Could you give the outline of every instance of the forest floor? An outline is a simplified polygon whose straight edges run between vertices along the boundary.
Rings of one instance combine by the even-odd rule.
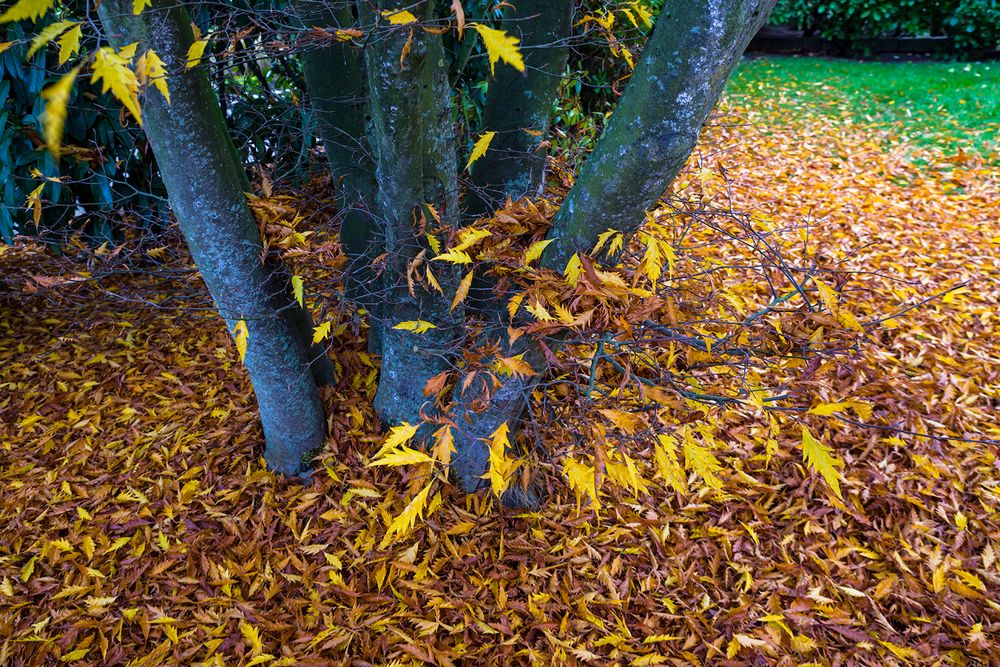
[[[839,292],[866,332],[854,356],[808,367],[785,391],[818,408],[798,416],[841,459],[840,494],[802,462],[801,430],[791,422],[774,444],[729,423],[725,406],[704,409],[718,425],[719,489],[695,482],[686,495],[655,479],[638,498],[607,496],[598,514],[563,487],[539,512],[514,515],[497,509],[487,495],[465,497],[446,487],[413,532],[381,548],[387,525],[412,491],[397,472],[364,467],[381,443],[368,404],[377,368],[347,328],[331,344],[340,382],[325,394],[332,434],[311,487],[279,479],[263,468],[253,395],[223,323],[108,296],[139,280],[147,296],[164,290],[155,276],[122,277],[99,293],[76,297],[48,272],[52,260],[30,247],[0,253],[0,280],[23,291],[24,299],[0,301],[0,664],[141,665],[460,664],[995,664],[1000,662],[1000,457],[1000,182],[996,115],[978,84],[995,80],[998,67],[907,63],[894,73],[804,59],[761,59],[745,64],[676,189],[695,188],[703,202],[721,197],[789,231],[788,252],[839,269]],[[949,66],[964,72],[929,110],[924,99],[928,78],[947,78]],[[892,88],[893,100],[871,92]]]

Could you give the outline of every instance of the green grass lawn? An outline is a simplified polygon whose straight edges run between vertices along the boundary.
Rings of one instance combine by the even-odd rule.
[[[976,151],[996,162],[1000,129],[1000,62],[868,62],[807,57],[767,57],[744,60],[729,86],[728,94],[737,98],[751,96],[756,104],[777,104],[795,113],[825,115],[837,120],[877,125],[889,129],[890,133],[917,145],[937,145],[944,149]]]

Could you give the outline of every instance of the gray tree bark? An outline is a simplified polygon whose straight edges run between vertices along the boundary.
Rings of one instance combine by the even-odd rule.
[[[464,308],[449,309],[458,284],[460,272],[447,262],[429,263],[445,294],[441,294],[417,280],[410,289],[408,269],[421,253],[432,256],[424,231],[437,225],[427,207],[433,207],[446,231],[456,229],[459,221],[456,155],[446,61],[441,37],[416,24],[393,26],[369,13],[365,17],[375,32],[366,53],[372,119],[371,144],[376,161],[377,213],[385,241],[384,310],[382,316],[382,359],[381,374],[374,404],[383,423],[417,422],[429,399],[422,394],[428,380],[452,367],[457,338],[464,328]],[[402,321],[429,321],[437,327],[423,334],[393,328]],[[375,3],[377,12],[396,11],[413,6],[404,0]],[[428,3],[425,20],[433,18],[434,3]]]
[[[587,253],[594,247],[600,234],[610,228],[628,234],[635,232],[684,164],[696,142],[701,129],[751,38],[763,26],[775,0],[693,0],[687,3],[670,3],[659,19],[614,115],[561,207],[547,236],[552,240],[541,260],[542,267],[561,272],[574,253]],[[488,461],[488,436],[505,421],[513,434],[518,428],[531,393],[549,365],[538,343],[525,336],[512,346],[503,344],[505,357],[521,353],[539,374],[526,379],[499,377],[499,387],[482,379],[464,392],[458,387],[453,395],[452,414],[458,427],[454,442],[457,451],[452,458],[451,473],[467,493],[479,489]],[[484,411],[474,407],[488,395]]]
[[[195,261],[230,331],[241,318],[246,322],[250,336],[244,361],[254,386],[266,442],[265,457],[272,470],[294,475],[306,467],[304,457],[324,444],[325,420],[315,381],[310,373],[308,348],[292,315],[298,304],[278,305],[288,301],[280,278],[262,262],[263,248],[259,230],[244,196],[246,177],[240,165],[204,68],[186,69],[187,51],[194,39],[188,14],[174,2],[158,1],[135,17],[131,0],[103,0],[98,11],[110,42],[117,47],[139,41],[138,54],[151,48],[162,58],[169,73],[170,105],[152,86],[142,100],[143,128],[153,148],[172,208]]]
[[[543,188],[546,156],[545,141],[553,107],[567,62],[574,2],[570,0],[518,0],[515,7],[507,6],[500,28],[521,40],[519,47],[523,55],[526,69],[523,74],[512,67],[499,66],[488,86],[483,122],[483,130],[497,133],[484,156],[474,164],[471,185],[466,197],[466,211],[473,216],[488,215],[501,206],[509,195],[514,200],[524,196],[537,196]]]
[[[305,81],[335,186],[341,226],[340,233],[341,243],[348,260],[345,279],[346,296],[377,316],[381,302],[373,261],[382,250],[382,234],[373,211],[376,191],[375,168],[366,134],[367,96],[363,54],[360,48],[346,41],[321,46],[307,45],[301,53]],[[332,30],[354,28],[356,23],[349,2],[332,3],[321,0],[296,0],[295,6],[301,24],[305,29],[318,28]]]

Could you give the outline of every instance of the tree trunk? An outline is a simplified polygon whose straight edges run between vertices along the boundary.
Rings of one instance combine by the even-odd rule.
[[[544,187],[544,170],[546,159],[546,134],[562,76],[566,67],[573,9],[573,0],[519,0],[514,8],[508,5],[501,28],[510,35],[519,36],[526,69],[523,74],[511,67],[499,66],[489,83],[484,111],[483,130],[497,132],[485,155],[473,166],[472,183],[466,196],[466,211],[473,216],[489,215],[503,204],[508,196],[515,200],[525,196],[538,196]]]
[[[610,228],[628,234],[635,231],[681,168],[694,147],[701,129],[747,45],[767,17],[775,0],[694,0],[685,4],[672,4],[660,17],[614,115],[555,218],[547,238],[553,239],[542,259],[541,266],[561,272],[575,252],[587,253],[596,245],[599,234]],[[545,372],[548,363],[538,343],[525,336],[504,351],[505,356],[521,354],[539,374],[529,378],[501,377],[497,388],[480,381],[464,392],[459,387],[454,391],[452,412],[459,431],[455,434],[451,473],[467,493],[480,488],[488,460],[488,436],[504,421],[513,433],[518,427],[531,392]],[[477,411],[475,404],[488,396],[486,409]],[[557,339],[548,346],[558,348]]]
[[[341,243],[348,260],[345,281],[346,296],[377,316],[381,303],[373,261],[382,251],[382,234],[372,213],[376,190],[373,160],[366,136],[367,101],[363,55],[360,49],[347,41],[321,46],[307,45],[302,52],[303,73],[335,186],[341,226],[340,231]],[[331,30],[352,28],[355,24],[349,1],[337,5],[321,0],[297,0],[295,6],[301,23],[306,29],[319,28]]]
[[[543,256],[542,266],[562,271],[574,253],[591,251],[603,231],[611,228],[627,235],[635,231],[683,166],[694,147],[701,130],[750,40],[765,22],[775,0],[694,0],[683,3],[669,3],[659,20],[609,124],[582,169],[555,218],[547,238],[555,239]]]
[[[464,308],[448,309],[460,279],[456,267],[443,262],[424,263],[410,289],[408,270],[421,254],[431,255],[425,232],[437,225],[426,205],[433,207],[445,231],[456,229],[459,219],[455,143],[445,56],[441,37],[414,24],[393,27],[384,21],[375,26],[375,16],[368,13],[366,22],[374,32],[367,53],[367,70],[371,100],[372,129],[371,142],[376,161],[377,211],[385,239],[384,313],[381,324],[383,353],[380,379],[374,405],[384,423],[417,422],[428,399],[422,393],[428,380],[452,367],[456,339],[464,324]],[[436,327],[422,334],[393,328],[397,323],[418,320],[432,323]],[[405,1],[376,3],[379,12],[400,10],[412,5]],[[429,266],[444,292],[439,294],[421,280]],[[428,3],[430,19],[434,3]]]
[[[245,176],[236,160],[222,115],[203,67],[186,69],[187,51],[193,40],[189,15],[174,3],[156,2],[136,17],[130,0],[104,0],[98,10],[110,41],[118,47],[137,41],[139,55],[151,47],[163,60],[169,73],[170,105],[151,85],[143,98],[143,127],[155,154],[171,204],[194,259],[229,329],[243,318],[250,332],[244,361],[255,389],[266,441],[265,457],[273,470],[292,475],[302,470],[305,456],[325,442],[325,421],[317,387],[308,369],[308,349],[288,312],[298,305],[285,309],[275,308],[277,288],[275,274],[264,266],[261,236],[244,196]]]

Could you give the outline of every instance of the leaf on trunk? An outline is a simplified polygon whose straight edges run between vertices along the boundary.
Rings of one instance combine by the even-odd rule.
[[[208,43],[208,39],[199,39],[191,44],[188,50],[186,60],[186,69],[189,70],[199,65]]]
[[[410,331],[416,334],[421,334],[425,333],[431,329],[438,328],[433,323],[421,320],[415,320],[411,321],[404,321],[397,324],[392,329]]]
[[[519,38],[508,36],[506,32],[477,23],[469,24],[478,32],[482,39],[488,55],[491,71],[491,75],[495,75],[495,64],[498,60],[502,60],[521,72],[526,71],[522,55],[518,48]]]
[[[451,455],[457,451],[454,446],[453,434],[450,426],[444,426],[434,433],[435,442],[432,453],[435,460],[446,466],[450,465]]]
[[[490,444],[489,453],[489,468],[482,478],[490,481],[492,492],[499,498],[506,491],[509,485],[510,476],[518,466],[518,462],[507,457],[506,450],[510,446],[509,437],[509,428],[505,420],[489,437]]]
[[[300,307],[304,308],[304,284],[301,276],[296,275],[291,278],[291,283],[293,290],[293,294]]]
[[[815,439],[807,427],[802,425],[802,445],[803,459],[810,469],[821,474],[834,491],[838,498],[843,499],[840,487],[840,475],[836,468],[843,466],[843,461],[834,456],[831,449]]]
[[[44,134],[47,146],[51,153],[58,158],[62,150],[61,142],[65,120],[67,113],[67,106],[75,79],[80,69],[79,65],[60,78],[58,82],[44,89],[39,95],[47,102],[42,122]]]
[[[247,347],[247,343],[249,335],[246,323],[243,319],[239,319],[235,325],[232,331],[241,362],[244,361]]]
[[[543,239],[532,244],[525,253],[523,264],[526,266],[532,262],[540,258],[544,250],[552,241],[552,239]]]
[[[138,101],[139,82],[134,72],[128,67],[136,45],[132,44],[117,52],[109,47],[102,47],[95,52],[91,82],[102,81],[102,93],[110,91],[119,102],[127,108],[140,125],[142,124],[141,113]]]
[[[406,25],[418,22],[418,19],[414,14],[407,10],[391,11],[393,10],[382,10],[381,15],[392,25]]]
[[[496,133],[495,131],[488,131],[481,134],[480,138],[476,142],[474,146],[465,168],[467,171],[471,166],[471,165],[485,154]]]
[[[528,377],[536,374],[536,372],[528,362],[523,359],[523,353],[512,357],[500,357],[496,359],[494,366],[495,370],[501,375],[522,378]]]
[[[166,78],[167,74],[163,61],[154,50],[149,49],[141,56],[136,63],[135,71],[142,86],[147,86],[151,83],[162,95],[169,105],[170,101],[170,96]]]
[[[579,278],[583,271],[582,263],[577,253],[574,253],[568,262],[564,270],[564,276],[568,284],[575,287],[579,283]]]
[[[35,21],[46,13],[54,4],[56,0],[20,0],[0,16],[0,23],[5,23],[29,19]]]

